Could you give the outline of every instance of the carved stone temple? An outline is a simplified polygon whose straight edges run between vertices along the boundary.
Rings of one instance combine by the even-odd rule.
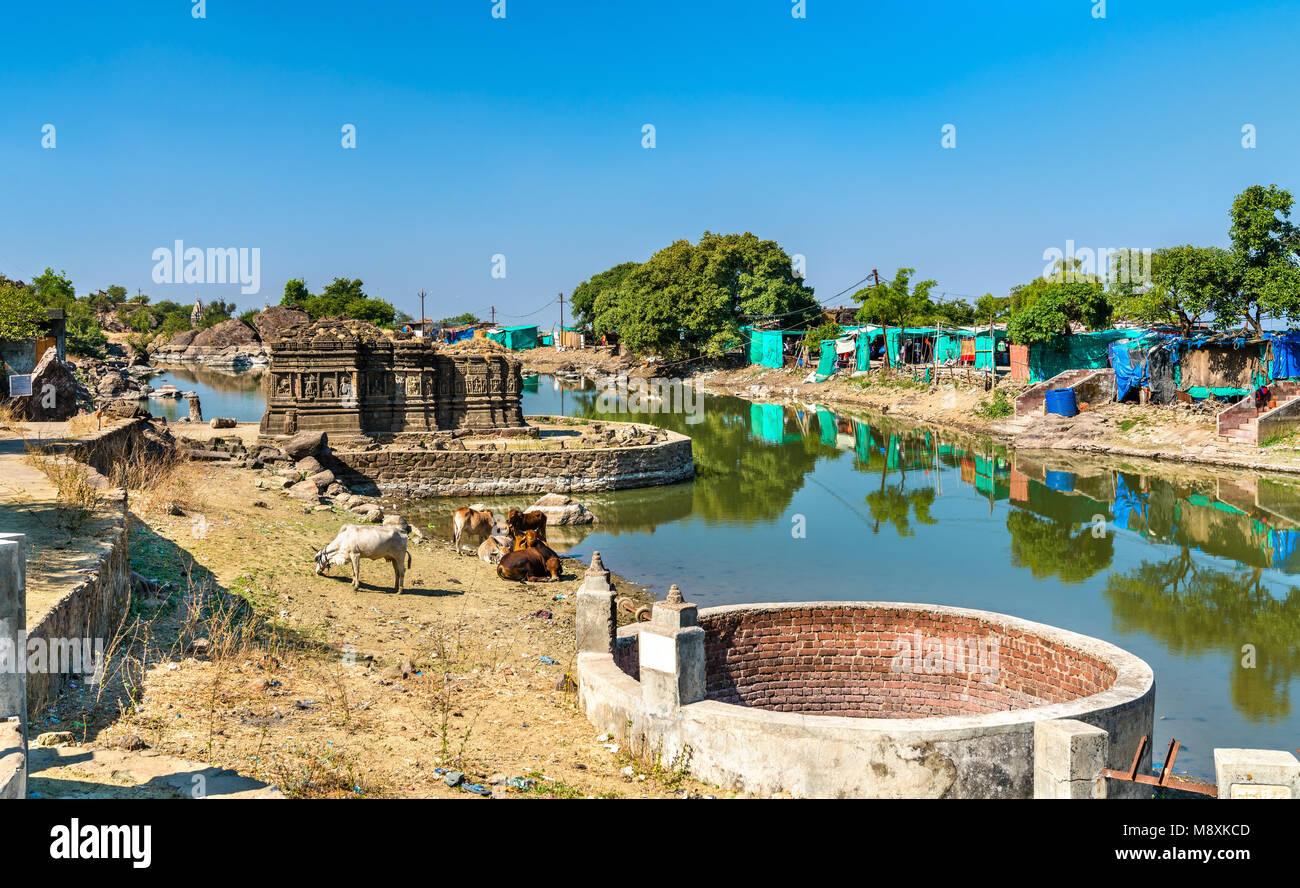
[[[425,339],[397,338],[364,321],[330,318],[291,328],[271,344],[269,369],[263,380],[268,404],[259,429],[262,436],[284,436],[306,431],[327,431],[332,439],[364,436],[383,441],[405,436],[460,430],[523,430],[521,363],[507,353],[477,352],[456,347],[442,351]]]

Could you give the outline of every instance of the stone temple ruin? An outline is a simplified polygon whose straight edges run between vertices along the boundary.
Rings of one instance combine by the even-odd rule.
[[[460,430],[525,433],[527,428],[523,418],[521,363],[509,354],[463,346],[437,349],[425,339],[391,337],[371,324],[357,320],[330,318],[288,329],[271,345],[269,368],[265,378],[267,408],[260,425],[261,436],[277,437],[324,430],[334,439],[363,436],[384,442]]]

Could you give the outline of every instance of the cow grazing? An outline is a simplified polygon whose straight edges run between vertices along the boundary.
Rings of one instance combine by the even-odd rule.
[[[462,507],[453,511],[452,515],[453,535],[453,546],[457,554],[461,554],[461,537],[467,533],[478,538],[481,542],[489,538],[493,533],[495,520],[492,512],[485,509],[481,510],[470,507]]]
[[[546,545],[540,541],[535,530],[526,530],[524,536],[525,546],[504,555],[498,564],[497,573],[500,578],[525,582],[531,579],[550,581],[559,580],[561,566],[559,556]]]
[[[384,526],[347,524],[340,528],[334,540],[314,555],[315,568],[317,575],[325,575],[331,566],[351,563],[353,576],[352,588],[355,592],[359,587],[361,559],[386,560],[392,564],[395,576],[395,594],[402,594],[405,572],[411,562],[406,536],[395,528]]]
[[[547,515],[539,510],[531,510],[527,512],[521,512],[517,509],[510,509],[508,513],[506,523],[511,536],[522,536],[526,530],[536,530],[538,539],[545,541],[546,535]]]
[[[477,555],[480,559],[489,564],[497,564],[504,555],[511,551],[512,547],[509,539],[505,537],[490,536],[480,544]]]

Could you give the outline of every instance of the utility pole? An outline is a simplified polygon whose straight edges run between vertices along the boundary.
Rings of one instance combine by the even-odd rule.
[[[491,308],[491,322],[492,326],[495,326],[495,308],[494,304]]]
[[[427,322],[427,317],[425,311],[425,304],[426,292],[422,288],[419,292],[420,306],[420,322],[421,338],[427,342],[429,339],[429,334]]]
[[[560,326],[561,332],[564,328],[564,296],[561,291],[558,295],[559,309]]]

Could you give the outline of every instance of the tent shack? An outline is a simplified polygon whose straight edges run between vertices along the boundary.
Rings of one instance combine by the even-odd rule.
[[[1050,341],[1021,346],[1011,346],[1012,377],[1036,383],[1047,380],[1066,370],[1081,369],[1103,369],[1111,366],[1110,343],[1132,338],[1144,331],[1110,329],[1096,332],[1054,336]]]
[[[805,335],[804,331],[757,330],[747,326],[740,330],[749,337],[749,346],[748,353],[750,363],[774,369],[783,368],[787,347],[787,342],[801,338]]]
[[[512,350],[526,350],[538,347],[539,341],[538,329],[536,325],[520,326],[504,327],[487,331],[486,337]]]

